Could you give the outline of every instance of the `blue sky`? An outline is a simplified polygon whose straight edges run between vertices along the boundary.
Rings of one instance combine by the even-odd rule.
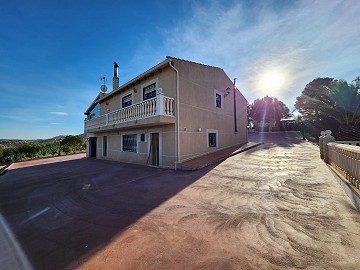
[[[176,1],[155,0],[151,1],[65,0],[12,0],[1,3],[0,21],[0,138],[18,138],[23,139],[48,138],[58,135],[83,134],[83,113],[99,92],[101,74],[107,76],[109,90],[112,82],[112,64],[115,59],[120,65],[120,84],[124,83],[163,60],[168,55],[223,68],[230,78],[237,77],[237,85],[249,102],[267,95],[273,96],[285,102],[291,110],[305,85],[316,77],[333,77],[350,81],[360,74],[360,0],[339,1],[333,0],[310,1],[250,1],[192,1],[188,0]],[[261,83],[268,72],[274,72],[282,76],[282,85],[275,89],[269,89]]]

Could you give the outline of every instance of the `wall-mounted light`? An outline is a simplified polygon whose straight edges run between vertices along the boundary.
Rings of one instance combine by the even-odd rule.
[[[231,90],[230,87],[227,87],[225,91],[224,98],[228,95],[229,95]]]
[[[137,90],[134,86],[133,91],[135,93],[137,93]]]
[[[200,131],[202,130],[200,126],[197,130],[198,132],[202,132]]]

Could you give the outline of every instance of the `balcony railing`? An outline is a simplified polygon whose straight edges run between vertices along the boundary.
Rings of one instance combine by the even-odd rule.
[[[125,108],[109,112],[99,117],[92,119],[85,119],[85,130],[88,130],[101,127],[108,126],[131,121],[136,120],[157,116],[163,115],[164,116],[174,116],[174,99],[169,97],[165,97],[161,92],[155,98],[149,99],[132,105]]]

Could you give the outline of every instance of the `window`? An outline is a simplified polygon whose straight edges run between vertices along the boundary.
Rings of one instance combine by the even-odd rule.
[[[91,119],[92,119],[96,118],[100,116],[100,106],[98,103],[92,110],[90,113],[88,118]]]
[[[141,134],[141,140],[140,138],[141,142],[145,142],[145,134]]]
[[[107,140],[107,136],[103,136],[103,156],[106,157],[107,155],[107,142],[108,144]]]
[[[123,151],[130,152],[137,152],[137,136],[136,134],[132,134],[130,135],[123,135]]]
[[[216,93],[215,96],[216,107],[218,108],[222,108],[222,103],[221,105],[222,99],[221,101],[222,96],[220,94]]]
[[[132,94],[129,94],[123,97],[122,98],[122,108],[124,108],[132,105]]]
[[[156,83],[152,83],[154,84],[151,84],[143,88],[143,100],[145,100],[153,98],[156,96]]]
[[[216,133],[208,133],[208,146],[211,147],[216,147]]]

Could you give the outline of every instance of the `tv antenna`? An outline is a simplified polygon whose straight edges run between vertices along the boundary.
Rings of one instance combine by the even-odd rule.
[[[107,90],[106,82],[106,78],[105,75],[101,75],[100,78],[101,81],[103,81],[103,85],[101,85],[100,90],[101,88],[101,92],[105,93]]]

